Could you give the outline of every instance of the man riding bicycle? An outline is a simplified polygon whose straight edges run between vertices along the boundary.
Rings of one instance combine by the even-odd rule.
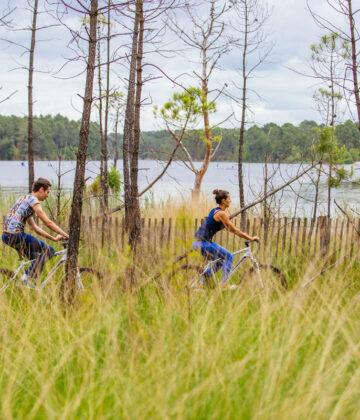
[[[50,194],[51,184],[47,179],[40,178],[33,183],[32,192],[21,197],[17,200],[8,213],[5,218],[3,229],[2,240],[5,244],[17,250],[20,255],[34,261],[29,268],[20,279],[26,284],[28,278],[36,278],[41,272],[46,262],[54,256],[55,250],[50,246],[44,242],[24,232],[26,222],[38,235],[56,242],[62,239],[68,239],[69,235],[47,217],[42,208],[40,202],[46,200]],[[57,234],[55,237],[49,234],[38,226],[36,224],[33,217],[35,213],[44,223],[47,227]]]
[[[228,191],[220,190],[215,189],[213,192],[216,202],[219,206],[211,210],[208,216],[195,234],[197,241],[193,242],[193,248],[200,250],[203,255],[212,260],[219,258],[222,258],[213,267],[214,272],[218,271],[222,266],[222,285],[226,287],[227,282],[230,272],[233,260],[233,256],[229,251],[212,241],[213,236],[224,227],[236,235],[249,241],[259,241],[259,237],[257,236],[252,237],[238,229],[230,220],[225,211],[230,205],[231,201],[230,195]],[[201,282],[209,284],[209,279],[211,276],[211,268],[209,268]]]

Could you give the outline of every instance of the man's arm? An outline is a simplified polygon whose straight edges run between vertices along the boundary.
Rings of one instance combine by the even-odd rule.
[[[238,236],[245,239],[246,240],[255,241],[259,241],[259,237],[257,236],[252,237],[238,229],[230,220],[227,214],[223,211],[218,211],[220,212],[216,213],[214,217],[216,221],[221,221],[224,225],[226,229]]]
[[[64,236],[60,235],[60,234],[55,237],[52,236],[38,226],[36,224],[33,218],[34,217],[31,217],[27,219],[27,222],[32,230],[33,230],[38,234],[43,237],[47,239],[52,240],[56,242],[64,238],[62,237]]]
[[[42,209],[40,203],[37,203],[33,208],[35,213],[44,223],[47,227],[56,233],[60,234],[61,236],[65,238],[69,238],[69,235],[65,232],[52,221],[48,218]],[[38,226],[36,228],[40,229]]]

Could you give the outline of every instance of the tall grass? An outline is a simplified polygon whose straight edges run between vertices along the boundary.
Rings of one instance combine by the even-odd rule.
[[[167,292],[156,281],[133,293],[121,293],[121,286],[128,258],[113,250],[110,254],[100,250],[97,261],[90,261],[86,251],[82,256],[82,263],[94,263],[106,273],[102,284],[89,284],[88,290],[80,297],[73,311],[65,313],[57,298],[61,274],[41,293],[13,286],[0,296],[0,360],[0,406],[2,419],[120,419],[174,418],[185,419],[251,419],[356,418],[359,412],[360,372],[359,267],[355,259],[338,265],[295,296],[294,292],[302,282],[314,275],[321,266],[320,261],[296,267],[296,261],[290,262],[290,291],[275,294],[248,283],[236,291],[220,292],[215,290],[204,294]],[[10,254],[4,250],[1,263],[13,264]]]
[[[290,287],[288,291],[277,293],[248,282],[240,289],[225,292],[187,293],[166,290],[160,281],[153,281],[131,292],[122,293],[122,285],[130,259],[129,251],[121,252],[112,245],[111,250],[89,247],[81,251],[79,264],[95,266],[105,274],[102,284],[89,282],[87,290],[79,297],[73,310],[65,312],[58,299],[61,272],[43,291],[34,291],[13,286],[0,295],[0,419],[202,419],[341,419],[358,417],[360,385],[360,268],[357,258],[345,259],[296,295],[298,287],[319,272],[325,262],[320,257],[312,260],[283,255],[278,264],[286,273]],[[162,269],[170,258],[165,252],[157,258],[145,252],[139,256],[138,273],[140,285],[150,274]],[[16,253],[4,246],[1,251],[0,266],[14,268],[16,264]]]

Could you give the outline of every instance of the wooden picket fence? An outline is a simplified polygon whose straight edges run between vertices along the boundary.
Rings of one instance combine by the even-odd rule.
[[[286,217],[266,219],[253,217],[247,219],[243,230],[252,236],[256,235],[260,237],[259,260],[276,263],[279,259],[283,261],[289,258],[310,259],[316,258],[320,255],[324,256],[336,254],[341,254],[351,256],[360,254],[360,237],[353,228],[352,222],[360,232],[360,217],[351,221],[345,218],[328,219],[324,216],[320,216],[314,221],[309,218],[290,218]],[[178,218],[166,218],[142,218],[141,223],[141,252],[151,256],[155,260],[165,255],[169,257],[177,255],[190,249],[194,238],[194,234],[204,219]],[[81,234],[95,255],[98,247],[103,247],[110,252],[115,249],[123,253],[127,248],[128,238],[124,218],[111,216],[108,220],[109,224],[106,235],[102,235],[102,217],[82,216]],[[244,240],[223,229],[214,237],[214,241],[233,252],[244,247]],[[240,217],[231,221],[240,228]],[[64,223],[63,228],[68,232],[68,226]]]
[[[261,218],[250,218],[246,220],[244,230],[251,235],[258,235],[261,239],[259,251],[262,259],[275,262],[279,259],[290,258],[313,258],[321,255],[325,256],[337,253],[341,253],[351,256],[360,251],[360,238],[349,221],[344,218],[327,219],[323,216],[314,221],[308,218],[274,218],[265,220]],[[190,248],[196,231],[201,223],[201,219],[148,218],[141,221],[142,226],[141,251],[156,258],[166,252],[166,255],[175,255]],[[83,217],[82,224],[82,233],[84,237],[92,247],[104,246],[110,250],[114,247],[121,251],[125,251],[127,246],[127,234],[124,218],[114,217],[109,218],[109,229],[102,244],[101,239],[102,221],[100,217]],[[214,241],[231,251],[244,247],[244,240],[223,229],[214,237]],[[356,227],[360,229],[360,218],[353,221]],[[232,219],[234,224],[240,228],[240,219]]]

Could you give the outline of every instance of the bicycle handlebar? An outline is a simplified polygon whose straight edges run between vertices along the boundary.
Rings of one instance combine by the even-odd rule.
[[[66,240],[62,240],[61,243],[64,249],[66,249],[67,248],[69,243],[69,239],[64,239]],[[84,240],[80,238],[79,237],[79,242],[81,242]]]
[[[259,245],[259,240],[252,241],[246,240],[245,242],[245,246],[248,247],[250,246],[250,242],[254,242],[258,244],[256,245]]]

